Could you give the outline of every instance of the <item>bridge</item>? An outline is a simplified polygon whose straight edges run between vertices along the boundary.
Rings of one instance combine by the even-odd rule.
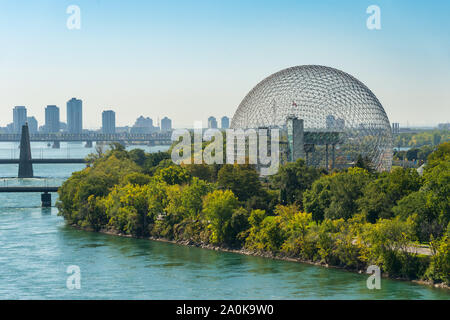
[[[57,192],[59,187],[36,186],[35,186],[10,186],[6,187],[0,187],[0,193],[12,193],[21,192],[40,193],[46,193]]]
[[[29,162],[33,164],[82,164],[87,163],[87,160],[83,158],[60,158],[62,159],[53,158],[49,159],[44,158],[40,159],[31,159]],[[20,164],[20,159],[0,159],[0,164]]]
[[[88,162],[84,159],[78,158],[71,159],[67,158],[39,159],[32,159],[31,154],[31,150],[30,137],[29,130],[27,122],[26,124],[22,126],[22,133],[20,136],[20,155],[19,159],[0,159],[0,164],[19,164],[18,173],[18,178],[31,178],[34,176],[33,169],[33,164],[69,164],[78,163],[82,164]],[[14,137],[17,135],[13,135]]]
[[[35,186],[13,186],[11,187],[0,187],[0,193],[15,193],[19,192],[36,193],[41,193],[41,199],[42,207],[51,207],[51,193],[57,192],[59,187],[55,187]]]
[[[124,143],[139,142],[143,142],[155,145],[168,145],[172,144],[171,136],[171,132],[166,132],[158,133],[153,133],[138,134],[124,133],[111,134],[97,133],[83,133],[79,134],[63,133],[45,133],[31,134],[29,135],[30,141],[37,142],[86,142],[90,143],[95,142],[120,142]],[[17,142],[21,141],[21,133],[16,134],[0,134],[0,142]]]

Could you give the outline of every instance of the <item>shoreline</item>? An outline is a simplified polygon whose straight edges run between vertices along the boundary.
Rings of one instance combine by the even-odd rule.
[[[137,239],[142,239],[152,241],[162,242],[191,247],[216,251],[232,253],[256,257],[267,258],[275,260],[286,261],[306,264],[321,267],[343,270],[349,272],[361,274],[365,274],[365,270],[359,270],[343,267],[330,265],[318,262],[289,257],[275,255],[268,252],[256,252],[244,249],[233,249],[211,245],[212,244],[205,245],[196,243],[190,240],[172,240],[150,236],[151,237],[137,237],[121,233],[117,231],[108,229],[100,229],[98,232],[90,228],[83,228],[76,225],[68,224],[67,225],[76,229],[91,232],[114,236]],[[411,280],[403,278],[393,278],[383,272],[380,277],[387,279],[401,281],[408,281],[416,284],[423,285],[439,289],[445,289],[450,290],[450,286],[443,283],[433,283],[432,281],[419,279]]]

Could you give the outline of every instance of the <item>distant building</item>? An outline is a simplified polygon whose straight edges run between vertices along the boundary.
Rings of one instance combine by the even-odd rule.
[[[172,129],[172,120],[167,117],[164,117],[161,121],[161,131],[171,131]]]
[[[83,130],[82,115],[82,100],[79,100],[75,98],[73,98],[67,102],[67,118],[68,132],[70,133],[81,134]]]
[[[223,116],[221,119],[221,128],[224,129],[228,129],[230,125],[230,120],[227,116]]]
[[[208,118],[208,128],[217,129],[217,121],[215,117],[212,116]]]
[[[326,115],[326,128],[328,129],[339,130],[343,130],[345,127],[345,120],[340,118],[336,118],[332,115],[328,115],[327,117]]]
[[[60,121],[60,130],[64,132],[67,132],[67,127],[68,129],[67,123],[63,122]]]
[[[450,130],[450,123],[439,123],[438,125],[438,129],[441,130]]]
[[[29,128],[29,132],[30,134],[34,134],[38,133],[38,122],[34,116],[30,117],[27,117],[28,126]]]
[[[27,121],[27,110],[25,106],[15,106],[13,110],[13,132],[16,133],[21,133],[22,127]]]
[[[60,130],[60,111],[58,107],[54,105],[48,105],[45,110],[45,122],[44,131],[47,133],[58,133]]]
[[[132,128],[130,129],[130,133],[135,134],[144,134],[153,132],[157,130],[158,129],[153,126],[153,121],[151,118],[147,117],[140,116],[136,121]]]
[[[7,132],[10,133],[14,133],[14,123],[11,123],[7,125],[6,128]]]
[[[399,134],[400,132],[400,128],[399,123],[392,123],[392,134]]]
[[[102,112],[102,133],[109,134],[114,134],[116,131],[115,116],[115,112],[111,110],[107,110]]]

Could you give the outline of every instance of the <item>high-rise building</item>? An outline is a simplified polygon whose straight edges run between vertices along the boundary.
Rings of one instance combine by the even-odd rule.
[[[31,117],[27,117],[28,126],[29,128],[29,132],[30,134],[34,134],[38,133],[38,123],[37,119],[33,116]]]
[[[102,133],[109,134],[114,134],[115,132],[116,127],[115,120],[115,112],[111,110],[107,110],[102,112]]]
[[[167,117],[164,117],[161,121],[161,131],[171,131],[172,129],[172,120]]]
[[[27,121],[27,110],[25,106],[15,106],[13,110],[13,127],[14,133],[21,133],[22,129],[22,127]]]
[[[67,118],[68,132],[78,134],[82,133],[83,128],[82,119],[82,100],[76,99],[77,98],[73,98],[67,102]]]
[[[48,105],[45,110],[45,132],[50,133],[58,133],[60,130],[60,111],[58,107],[54,105]]]
[[[396,135],[399,134],[400,130],[400,126],[399,123],[392,123],[392,134]]]
[[[228,129],[229,127],[230,121],[229,117],[225,116],[224,115],[221,119],[221,128],[224,129]]]
[[[217,129],[217,121],[215,117],[212,116],[208,118],[208,128]]]

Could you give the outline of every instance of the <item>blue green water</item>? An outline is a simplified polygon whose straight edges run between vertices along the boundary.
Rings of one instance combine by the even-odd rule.
[[[450,291],[399,281],[381,279],[381,290],[369,290],[366,286],[367,275],[291,262],[281,261],[188,247],[139,239],[124,238],[77,230],[67,226],[54,208],[40,209],[40,194],[0,194],[0,299],[450,299]],[[82,165],[34,165],[35,174],[51,178],[50,183],[43,179],[7,179],[9,185],[28,185],[59,184]],[[79,265],[81,273],[81,289],[69,290],[66,285],[69,265]],[[0,177],[11,177],[17,174],[17,165],[0,165]],[[78,157],[90,152],[80,145],[71,145],[71,157]],[[44,148],[47,156],[58,156],[66,150],[48,150],[45,145],[33,149]],[[9,147],[0,145],[0,157],[8,158]]]

